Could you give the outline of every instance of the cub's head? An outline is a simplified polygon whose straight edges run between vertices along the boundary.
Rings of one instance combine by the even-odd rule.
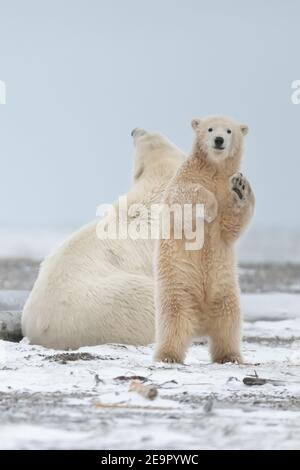
[[[216,164],[222,162],[228,158],[233,158],[240,155],[243,147],[243,141],[244,137],[248,132],[248,127],[237,123],[227,118],[221,117],[209,117],[201,119],[192,119],[192,126],[196,133],[196,141],[200,150],[207,155],[208,159]]]

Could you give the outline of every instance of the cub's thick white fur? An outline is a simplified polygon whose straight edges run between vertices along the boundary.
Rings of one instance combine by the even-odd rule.
[[[183,362],[189,344],[196,336],[205,336],[209,337],[212,360],[219,363],[242,361],[240,346],[241,340],[241,317],[238,285],[235,266],[234,245],[249,222],[253,213],[255,200],[249,183],[239,171],[242,156],[244,135],[248,132],[247,126],[240,125],[226,118],[217,117],[200,120],[194,120],[192,124],[196,134],[194,146],[191,156],[184,162],[170,183],[164,194],[164,202],[169,205],[178,204],[182,207],[187,204],[203,203],[204,207],[204,244],[200,250],[187,251],[185,236],[178,240],[174,235],[169,239],[160,239],[157,248],[157,261],[155,270],[157,307],[157,336],[156,359],[168,362]]]
[[[56,349],[75,349],[82,346],[106,343],[148,344],[154,337],[153,275],[152,270],[153,244],[152,240],[114,240],[97,238],[97,225],[100,220],[96,220],[81,229],[63,244],[54,254],[47,257],[41,266],[38,278],[24,308],[22,319],[23,334],[28,338],[31,344],[37,344]],[[184,159],[184,154],[163,136],[149,133],[140,129],[135,129],[132,134],[135,143],[134,180],[133,185],[128,194],[128,204],[141,203],[148,207],[153,203],[159,202],[165,187]],[[111,213],[104,219],[109,220]]]

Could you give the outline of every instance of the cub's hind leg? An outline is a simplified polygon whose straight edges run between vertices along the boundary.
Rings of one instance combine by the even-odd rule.
[[[188,347],[193,338],[195,330],[194,317],[195,319],[193,295],[189,287],[190,284],[186,270],[181,268],[177,261],[178,256],[181,257],[180,252],[174,241],[161,241],[158,248],[158,253],[156,267],[155,304],[156,302],[156,344],[155,359],[159,361],[183,363],[186,353]]]
[[[160,305],[157,305],[156,320],[156,341],[155,360],[160,361],[174,363],[183,363],[189,345],[193,338],[195,330],[195,326],[193,320],[193,307],[191,303],[191,297],[187,293],[181,292],[164,292],[160,301]]]
[[[221,297],[213,301],[210,307],[209,318],[209,327],[208,327],[211,357],[213,362],[222,363],[231,362],[238,363],[242,363],[241,347],[242,327],[242,321],[239,300],[237,293],[233,290],[226,293]]]

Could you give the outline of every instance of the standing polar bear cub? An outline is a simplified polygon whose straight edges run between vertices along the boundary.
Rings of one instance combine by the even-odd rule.
[[[178,239],[171,234],[170,239],[160,239],[157,247],[155,273],[156,289],[156,360],[168,362],[183,362],[189,344],[194,337],[205,336],[209,337],[212,360],[221,363],[242,361],[240,345],[241,341],[241,319],[238,284],[235,269],[234,245],[250,220],[254,209],[255,201],[250,185],[244,176],[239,172],[243,148],[243,140],[248,131],[247,126],[240,125],[226,118],[214,117],[191,121],[196,134],[192,155],[184,162],[170,183],[165,193],[164,203],[169,205],[204,204],[204,218],[203,247],[198,250],[187,250],[184,234]],[[193,225],[198,214],[193,213]]]

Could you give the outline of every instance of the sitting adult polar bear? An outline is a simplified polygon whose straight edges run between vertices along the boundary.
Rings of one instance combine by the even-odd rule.
[[[107,343],[118,343],[142,345],[152,342],[154,338],[154,306],[152,261],[154,240],[149,239],[98,239],[99,220],[95,220],[81,229],[63,244],[54,254],[47,257],[42,264],[37,280],[24,308],[22,316],[22,331],[32,344],[37,344],[56,349],[75,349],[79,347]],[[183,153],[163,136],[146,132],[136,128],[132,133],[136,151],[134,165],[133,185],[127,196],[127,205],[138,203],[149,209],[151,204],[158,203],[167,184],[175,173],[185,157]],[[114,212],[112,211],[100,221],[101,226],[112,220]],[[114,209],[118,209],[117,203]]]

